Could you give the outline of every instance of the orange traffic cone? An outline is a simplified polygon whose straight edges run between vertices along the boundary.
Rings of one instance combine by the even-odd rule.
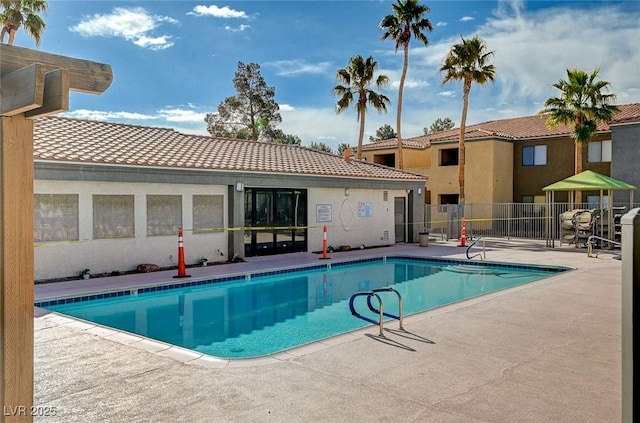
[[[322,250],[323,248],[323,254],[321,258],[322,259],[326,259],[330,258],[327,255],[327,227],[325,224],[323,227],[323,245]]]
[[[192,277],[186,274],[186,269],[184,256],[183,233],[182,228],[179,228],[178,239],[178,274],[173,278],[181,278]]]
[[[463,247],[467,246],[466,245],[466,225],[465,218],[462,218],[461,238],[461,242],[460,246]]]

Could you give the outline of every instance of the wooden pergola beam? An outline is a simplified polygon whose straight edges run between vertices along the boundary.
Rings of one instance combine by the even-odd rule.
[[[104,92],[112,82],[111,66],[107,65],[8,45],[0,44],[0,402],[4,410],[0,417],[0,422],[33,422],[33,417],[30,411],[33,405],[34,303],[34,280],[33,209],[34,205],[33,184],[33,118],[68,110],[69,106],[69,90],[98,94]]]
[[[43,65],[35,63],[15,71],[5,76],[0,77],[0,97],[3,101],[0,105],[0,115],[5,116],[13,116],[39,107],[43,104],[45,77],[46,71]]]
[[[67,69],[59,69],[45,73],[45,81],[41,106],[24,113],[25,117],[31,118],[41,116],[53,114],[60,112],[69,110],[69,73]]]
[[[61,69],[67,69],[69,73],[69,90],[95,94],[101,94],[111,85],[113,78],[112,70],[110,65],[43,52],[4,44],[0,44],[0,78],[33,64],[38,63],[44,66],[46,72]]]

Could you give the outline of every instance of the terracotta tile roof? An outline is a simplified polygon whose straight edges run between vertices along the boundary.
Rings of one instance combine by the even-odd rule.
[[[389,149],[397,146],[397,138],[392,138],[394,139],[389,139],[375,142],[363,145],[363,150]],[[412,137],[414,138],[403,139],[403,148],[416,149],[424,149],[426,146],[424,142],[417,137]]]
[[[623,106],[619,106],[620,111],[614,118],[610,123],[610,125],[625,123],[629,123],[640,122],[640,103],[633,104],[628,104]]]
[[[465,128],[465,140],[488,138],[499,138],[509,140],[527,140],[539,138],[569,136],[572,132],[572,128],[564,124],[551,129],[546,126],[547,117],[543,115],[528,116],[490,121],[469,125]],[[403,140],[403,145],[411,145],[420,144],[425,147],[432,143],[458,141],[459,137],[459,127],[433,134],[423,135]],[[640,122],[640,103],[618,105],[620,110],[610,123],[611,125],[623,123]],[[600,124],[597,131],[604,132],[610,131],[609,124]],[[362,149],[370,149],[378,143],[364,145]],[[388,140],[388,147],[393,147],[396,139]]]
[[[425,180],[425,176],[353,159],[348,163],[343,157],[302,147],[288,145],[183,134],[171,129],[57,117],[42,117],[34,121],[34,160],[80,163],[87,163],[193,169],[318,175],[373,179],[408,180]]]

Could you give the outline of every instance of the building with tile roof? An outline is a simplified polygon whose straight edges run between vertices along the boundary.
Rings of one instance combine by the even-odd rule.
[[[141,263],[152,263],[164,268],[177,265],[177,229],[183,227],[186,263],[191,264],[204,257],[213,262],[251,255],[322,249],[323,227],[328,226],[328,244],[335,246],[378,246],[401,242],[413,242],[424,225],[424,175],[297,146],[184,134],[168,129],[55,117],[43,117],[34,121],[36,279],[68,277],[87,267],[94,273],[131,270]]]
[[[466,203],[495,203],[544,201],[543,187],[572,175],[574,171],[574,142],[571,137],[572,127],[563,125],[551,128],[546,125],[547,118],[544,114],[524,117],[495,120],[469,125],[465,128],[465,189]],[[618,105],[620,109],[611,122],[599,125],[597,134],[585,149],[583,169],[589,169],[640,186],[640,172],[635,171],[640,155],[638,148],[640,125],[640,103]],[[429,184],[425,200],[432,204],[457,203],[458,191],[457,172],[459,127],[449,130],[403,140],[403,149],[407,150],[405,156],[406,170],[429,175]],[[374,163],[395,164],[396,139],[363,145],[363,158]]]

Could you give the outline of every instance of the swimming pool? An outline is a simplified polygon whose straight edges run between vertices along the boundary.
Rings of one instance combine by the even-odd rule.
[[[569,269],[564,267],[523,265],[465,261],[452,259],[431,259],[397,256],[309,266],[299,269],[286,269],[207,280],[184,281],[179,283],[73,297],[39,301],[35,305],[46,309],[222,358],[244,358],[264,356],[371,325],[368,321],[351,316],[349,301],[353,293],[391,286],[402,295],[405,316],[544,278]],[[397,314],[399,306],[396,295],[382,294],[385,312]],[[365,298],[356,298],[354,304],[360,313],[375,319],[376,315],[369,311]]]

